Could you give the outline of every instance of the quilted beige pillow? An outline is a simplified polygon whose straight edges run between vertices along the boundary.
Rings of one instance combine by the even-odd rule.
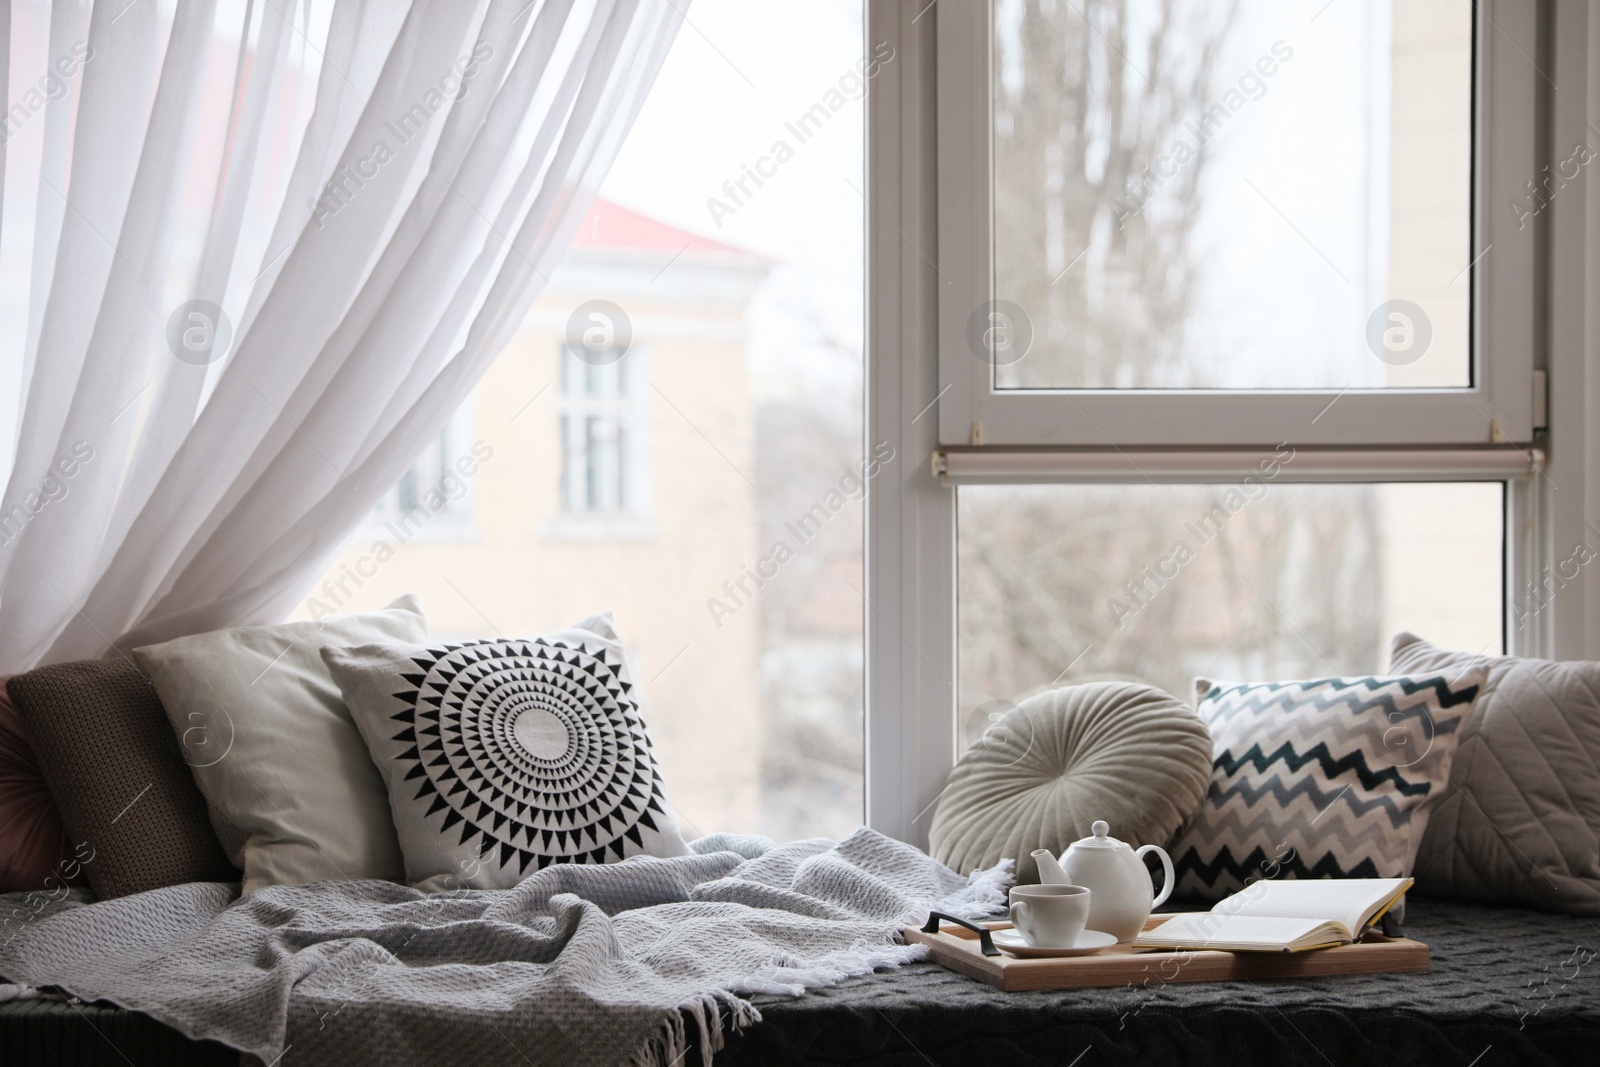
[[[1524,905],[1571,914],[1600,915],[1600,661],[1561,662],[1506,656],[1488,657],[1442,650],[1404,631],[1392,638],[1390,671],[1396,674],[1487,665],[1489,678],[1465,726],[1444,797],[1431,817],[1413,870],[1418,890],[1435,895]]]
[[[1090,834],[1093,821],[1106,819],[1114,836],[1135,846],[1167,843],[1200,805],[1210,784],[1212,748],[1208,731],[1192,709],[1161,689],[1131,682],[1103,682],[1062,687],[1029,697],[1005,715],[960,758],[938,800],[930,830],[930,852],[958,873],[992,866],[1005,856],[1016,860],[1019,884],[1039,881],[1031,851],[1042,847],[1057,855],[1074,842]]]

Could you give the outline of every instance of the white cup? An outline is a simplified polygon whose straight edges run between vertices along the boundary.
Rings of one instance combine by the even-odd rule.
[[[1066,948],[1074,946],[1085,927],[1090,908],[1090,890],[1084,886],[1055,884],[1015,886],[1010,891],[1010,919],[1013,926],[1031,946],[1043,948]]]

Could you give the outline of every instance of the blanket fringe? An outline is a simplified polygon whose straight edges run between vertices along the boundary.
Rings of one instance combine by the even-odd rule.
[[[629,1067],[680,1067],[689,1050],[687,1019],[696,1025],[702,1067],[711,1067],[713,1055],[724,1047],[729,1033],[736,1033],[761,1020],[760,1012],[752,1004],[728,991],[719,989],[693,998],[683,1003],[665,1019],[656,1034],[629,1059]]]
[[[812,960],[788,959],[779,961],[740,980],[734,987],[739,993],[751,995],[760,993],[799,996],[808,991],[833,985],[848,978],[917,961],[926,955],[926,946],[898,944],[891,935],[881,944],[856,943],[847,949]]]
[[[997,865],[984,870],[974,870],[969,874],[966,886],[940,901],[935,909],[965,919],[979,919],[988,917],[1005,908],[1008,900],[1008,891],[1014,882],[1014,860],[1004,857]]]
[[[689,999],[667,1016],[653,1037],[630,1058],[628,1067],[680,1067],[689,1049],[688,1020],[695,1024],[703,1067],[711,1067],[713,1054],[725,1046],[728,1036],[761,1021],[760,1011],[740,996],[764,993],[795,996],[878,970],[896,967],[925,958],[927,946],[901,944],[894,933],[878,944],[858,942],[849,948],[817,959],[783,958],[734,984],[733,989],[720,989]]]

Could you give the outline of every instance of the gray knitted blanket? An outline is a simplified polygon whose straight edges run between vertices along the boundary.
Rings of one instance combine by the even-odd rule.
[[[1001,868],[961,877],[909,846],[864,828],[840,843],[816,839],[759,850],[740,840],[708,840],[696,846],[739,848],[674,859],[637,858],[612,865],[548,867],[510,890],[424,894],[400,885],[375,881],[270,887],[239,900],[235,886],[193,883],[89,905],[78,896],[51,902],[16,894],[0,899],[0,977],[26,986],[54,985],[87,1000],[104,1000],[149,1014],[193,1038],[217,1040],[273,1064],[392,1064],[677,1065],[696,1036],[706,1065],[727,1035],[761,1020],[746,996],[757,993],[793,994],[920,958],[920,947],[899,944],[898,930],[934,909],[975,917],[1002,906],[1010,872]]]

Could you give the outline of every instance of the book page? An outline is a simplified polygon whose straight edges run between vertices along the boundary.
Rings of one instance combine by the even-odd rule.
[[[1407,879],[1318,879],[1271,881],[1258,881],[1220,902],[1212,910],[1216,914],[1288,917],[1336,921],[1346,927],[1353,936],[1359,935],[1363,917],[1378,907],[1406,883]]]
[[[1324,920],[1293,917],[1267,917],[1251,915],[1221,915],[1214,913],[1179,913],[1143,935],[1135,943],[1146,941],[1152,944],[1173,943],[1196,948],[1248,945],[1269,949],[1288,947],[1329,924]]]

